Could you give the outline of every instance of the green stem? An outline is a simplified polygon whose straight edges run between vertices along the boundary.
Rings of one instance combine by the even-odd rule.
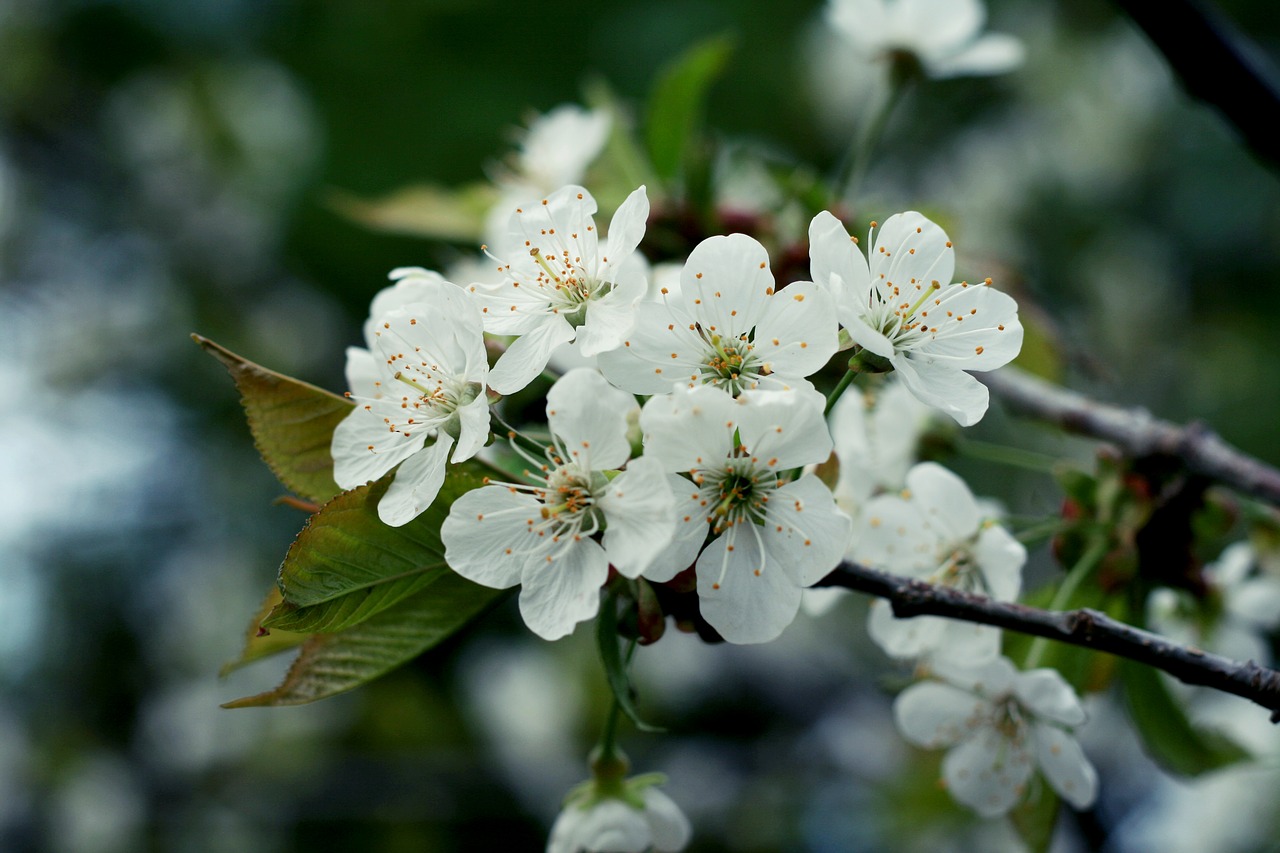
[[[1014,538],[1023,544],[1037,543],[1053,536],[1068,529],[1070,524],[1058,516],[1042,522],[1030,525],[1014,534]]]
[[[617,734],[618,722],[621,716],[621,707],[617,699],[613,697],[610,707],[597,748],[597,761],[614,763],[627,761],[617,746]]]
[[[1090,542],[1084,553],[1066,575],[1058,589],[1048,609],[1055,612],[1063,610],[1072,602],[1083,583],[1091,575],[1109,549],[1110,542],[1105,535],[1096,535]],[[1048,646],[1048,638],[1038,637],[1032,643],[1024,660],[1023,669],[1028,670],[1038,666]]]
[[[1040,473],[1054,473],[1059,463],[1057,459],[1051,456],[1033,451],[957,436],[953,441],[954,450],[962,456]]]
[[[846,371],[827,399],[824,411],[824,416],[829,415],[834,405],[843,394],[852,382],[856,375],[853,371]]]
[[[907,81],[897,79],[896,75],[891,77],[885,96],[860,134],[848,150],[833,180],[832,186],[835,202],[851,198],[857,191],[868,169],[871,158],[887,126],[890,117],[908,87]]]

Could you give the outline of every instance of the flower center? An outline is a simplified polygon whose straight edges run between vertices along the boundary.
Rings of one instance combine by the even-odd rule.
[[[571,259],[566,250],[561,257],[543,254],[541,250],[535,247],[529,251],[541,270],[537,281],[540,286],[552,288],[549,300],[553,313],[561,314],[575,329],[585,324],[587,303],[603,297],[613,289],[613,283],[601,281],[587,273],[580,264],[580,259]]]
[[[726,338],[714,333],[705,332],[699,324],[697,330],[706,347],[700,369],[702,383],[718,386],[734,396],[757,385],[759,377],[768,374],[757,356],[753,353],[754,345],[746,333],[734,338]]]
[[[767,507],[771,495],[779,486],[778,478],[773,472],[758,470],[754,459],[745,455],[727,460],[724,468],[700,470],[693,477],[708,510],[708,521],[712,526],[713,533],[718,534],[744,523],[763,525],[766,519]]]

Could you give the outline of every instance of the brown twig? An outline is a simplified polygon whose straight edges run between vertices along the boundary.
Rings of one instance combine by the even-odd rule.
[[[1144,409],[1123,407],[1094,401],[1077,392],[1054,385],[1016,368],[1007,368],[977,376],[1016,413],[1052,423],[1068,431],[1090,436],[1111,443],[1130,457],[1165,455],[1181,459],[1190,471],[1203,475],[1246,494],[1280,506],[1280,470],[1236,449],[1203,424],[1194,422],[1185,426],[1156,418]]]
[[[1280,672],[1251,662],[1242,663],[1192,647],[1181,646],[1155,634],[1127,625],[1094,610],[1048,611],[1019,604],[995,601],[972,593],[902,577],[846,561],[817,584],[849,589],[888,599],[896,616],[903,618],[925,615],[941,616],[998,627],[1113,654],[1157,668],[1188,684],[1205,686],[1246,698],[1270,710],[1272,723],[1280,722]]]

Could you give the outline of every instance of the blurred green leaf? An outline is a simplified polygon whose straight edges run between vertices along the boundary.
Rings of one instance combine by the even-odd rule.
[[[721,35],[698,43],[677,58],[660,72],[649,100],[646,127],[646,142],[654,168],[660,178],[667,182],[674,181],[688,161],[689,156],[696,148],[707,92],[722,71],[733,48],[733,41],[729,36]]]
[[[1019,805],[1008,813],[1011,824],[1025,844],[1029,853],[1045,853],[1050,849],[1055,825],[1059,811],[1059,799],[1055,792],[1038,777],[1030,793]]]
[[[334,430],[352,408],[350,401],[317,387],[266,369],[197,334],[192,338],[205,350],[224,364],[239,390],[251,432],[260,455],[282,483],[295,493],[315,502],[326,501],[341,491],[333,478],[330,446]]]
[[[1188,719],[1178,701],[1170,692],[1155,669],[1127,660],[1120,663],[1120,678],[1130,719],[1142,739],[1146,753],[1164,768],[1179,775],[1194,776],[1252,758],[1250,753],[1220,732],[1196,729]]]
[[[273,631],[264,631],[260,626],[266,617],[283,599],[278,587],[273,585],[249,625],[246,633],[244,646],[240,655],[224,664],[220,671],[220,676],[224,677],[245,665],[295,647],[307,640],[307,635],[283,630]]]
[[[439,584],[467,584],[447,567],[439,530],[455,498],[482,485],[485,474],[493,470],[474,460],[450,467],[439,494],[429,509],[404,526],[390,527],[377,516],[377,504],[391,482],[389,477],[340,495],[312,516],[290,549],[280,569],[279,584],[284,599],[264,622],[263,627],[301,632],[338,632],[356,625],[420,591],[430,596]],[[476,586],[487,598],[492,590]]]
[[[502,597],[507,592],[479,587],[449,572],[430,587],[352,628],[339,633],[314,635],[307,640],[282,682],[272,690],[226,703],[225,708],[262,707],[305,704],[356,688],[413,659],[456,632]]]
[[[422,237],[465,242],[479,242],[483,237],[486,214],[498,200],[497,190],[488,183],[474,183],[455,190],[432,185],[415,185],[402,188],[376,200],[365,200],[341,191],[331,191],[327,196],[328,205],[341,215],[370,229]]]

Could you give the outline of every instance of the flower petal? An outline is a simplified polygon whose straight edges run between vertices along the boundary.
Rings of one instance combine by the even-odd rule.
[[[1022,569],[1027,559],[1026,548],[1001,526],[992,524],[982,528],[973,550],[974,558],[981,570],[988,593],[993,599],[1004,601],[1015,601],[1020,593]]]
[[[645,186],[642,185],[630,193],[617,209],[611,221],[607,237],[606,250],[603,264],[611,269],[636,250],[644,236],[650,208]]]
[[[559,548],[525,564],[519,601],[521,613],[528,628],[546,640],[555,640],[572,633],[576,624],[596,616],[599,605],[599,590],[608,577],[608,561],[601,546],[589,538],[574,542],[561,542]]]
[[[758,323],[754,340],[756,355],[780,378],[804,378],[822,368],[838,348],[838,326],[834,302],[827,292],[812,282],[794,282],[769,299],[767,312]]]
[[[694,564],[705,541],[709,530],[705,508],[701,504],[701,497],[696,487],[687,479],[676,474],[667,474],[667,481],[675,499],[674,510],[675,526],[672,540],[653,560],[648,568],[643,572],[643,576],[654,582],[668,581]]]
[[[422,448],[428,434],[427,428],[406,437],[400,432],[389,431],[378,411],[358,405],[335,429],[330,450],[334,461],[334,478],[338,485],[345,489],[353,488],[380,477]]]
[[[808,474],[776,491],[771,498],[766,516],[760,530],[769,561],[776,566],[780,566],[802,586],[811,586],[833,570],[845,554],[852,532],[852,521],[836,507],[832,494],[816,476]]]
[[[520,583],[526,561],[543,559],[534,546],[531,528],[540,518],[541,503],[530,494],[514,491],[504,486],[490,485],[464,493],[454,501],[441,529],[441,538],[445,548],[446,561],[457,574],[474,582],[491,588],[504,589]]]
[[[599,471],[623,467],[630,455],[630,443],[627,438],[628,416],[639,408],[633,396],[610,385],[598,372],[583,367],[566,373],[548,390],[546,411],[551,432],[559,439],[573,462],[581,464],[585,470]]]
[[[897,727],[906,740],[918,746],[929,749],[949,746],[969,735],[973,720],[985,719],[992,710],[990,704],[959,688],[936,681],[922,681],[908,687],[894,701],[893,710]]]
[[[951,749],[943,760],[943,773],[948,789],[958,802],[968,806],[984,817],[995,817],[1005,814],[1016,805],[1025,793],[1026,784],[1034,769],[1034,761],[1028,744],[1006,738],[990,727],[981,727],[968,739]]]
[[[545,368],[552,352],[555,348],[575,338],[575,330],[563,317],[555,316],[515,340],[497,362],[488,376],[488,385],[499,394],[508,395],[524,388]]]
[[[891,360],[903,383],[919,400],[949,415],[961,426],[971,426],[981,420],[989,405],[989,395],[987,387],[968,374],[925,357],[913,357],[912,352],[893,356]]]
[[[991,33],[983,36],[960,52],[949,56],[930,59],[927,63],[928,74],[938,80],[958,76],[981,76],[1001,74],[1018,68],[1025,60],[1026,50],[1022,41],[1014,36],[1002,33]]]
[[[649,826],[652,846],[657,853],[672,853],[683,849],[689,842],[692,832],[689,820],[675,802],[663,792],[653,787],[646,787],[642,793],[645,805],[644,816]]]
[[[956,545],[972,537],[978,530],[981,518],[978,506],[969,488],[960,477],[937,463],[923,462],[912,467],[906,477],[906,486],[910,494],[910,499],[919,509],[924,519],[946,545]]]
[[[644,436],[645,456],[656,458],[667,471],[691,471],[724,460],[733,449],[733,432],[738,421],[737,416],[741,408],[726,392],[711,386],[696,386],[692,388],[682,387],[667,395],[652,397],[641,410],[640,423]]]
[[[381,520],[391,526],[402,526],[424,512],[434,501],[444,481],[447,458],[455,439],[442,431],[433,444],[428,445],[405,461],[397,471],[393,481],[378,503],[378,513]]]
[[[606,523],[603,545],[610,563],[625,577],[634,578],[646,572],[657,558],[671,543],[676,529],[675,500],[668,477],[656,460],[641,458],[632,461],[624,472],[610,482],[598,505],[605,515]]]
[[[783,567],[770,564],[755,525],[747,524],[729,530],[706,547],[696,564],[700,610],[703,616],[727,641],[735,643],[758,643],[774,640],[794,619],[801,601],[801,589],[796,578]]]
[[[1085,809],[1093,803],[1097,795],[1098,779],[1096,771],[1084,754],[1076,739],[1059,727],[1043,723],[1038,723],[1033,727],[1037,762],[1050,786],[1076,809]]]
[[[1034,715],[1068,726],[1077,726],[1085,721],[1086,715],[1075,692],[1060,674],[1054,669],[1042,668],[1018,674],[1014,681],[1013,690],[1019,701]]]
[[[553,826],[546,853],[634,853],[645,850],[652,844],[652,831],[643,813],[619,799],[605,798],[586,808],[571,804],[563,810]]]

